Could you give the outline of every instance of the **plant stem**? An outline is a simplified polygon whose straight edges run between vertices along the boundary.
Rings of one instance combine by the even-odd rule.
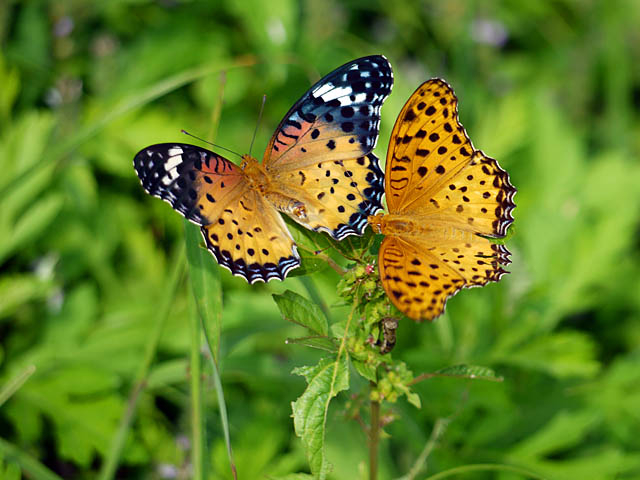
[[[380,402],[371,400],[371,423],[369,431],[369,480],[377,480],[378,460],[378,451],[380,427]],[[372,381],[371,386],[375,385]]]
[[[435,423],[429,438],[418,458],[407,475],[403,476],[401,480],[413,480],[422,470],[426,469],[427,459],[435,446],[437,441],[447,427],[449,420],[442,418],[438,418]]]

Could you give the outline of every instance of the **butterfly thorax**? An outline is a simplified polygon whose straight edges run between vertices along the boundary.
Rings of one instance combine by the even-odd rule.
[[[255,158],[247,154],[242,156],[242,161],[240,166],[246,178],[250,188],[258,191],[262,194],[269,190],[270,182],[269,174],[260,162]]]
[[[278,188],[277,182],[272,181],[272,177],[262,164],[249,155],[243,155],[242,160],[241,167],[249,185],[249,187],[257,191],[269,201],[278,210],[299,219],[306,219],[306,208],[304,204],[287,195]]]
[[[375,233],[380,233],[388,236],[391,235],[410,236],[414,235],[419,236],[423,235],[433,230],[427,226],[424,222],[417,221],[415,216],[413,217],[403,215],[391,214],[384,214],[380,213],[376,215],[368,217],[368,222]]]

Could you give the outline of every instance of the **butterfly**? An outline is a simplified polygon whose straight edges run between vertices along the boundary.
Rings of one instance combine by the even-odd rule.
[[[475,148],[458,119],[457,99],[451,87],[441,79],[431,79],[420,86],[410,97],[397,118],[391,137],[386,160],[385,194],[389,213],[370,216],[368,220],[374,231],[385,235],[378,253],[379,274],[384,289],[394,305],[408,317],[417,320],[431,320],[443,313],[447,299],[463,288],[481,286],[500,279],[507,272],[502,268],[510,263],[510,253],[503,245],[491,242],[488,237],[503,238],[512,222],[513,198],[517,190],[511,185],[507,172],[494,160]]]
[[[351,235],[361,235],[367,225],[367,217],[382,209],[383,174],[372,151],[377,142],[381,106],[391,91],[393,83],[392,69],[385,57],[377,55],[356,59],[334,70],[311,87],[292,107],[279,124],[266,149],[262,163],[249,155],[243,155],[239,166],[219,155],[201,147],[182,143],[166,143],[149,146],[134,156],[134,167],[144,189],[150,194],[166,201],[186,218],[200,226],[206,245],[220,265],[251,283],[276,279],[283,280],[291,270],[301,265],[297,247],[279,212],[285,213],[298,223],[311,230],[326,232],[337,241]]]

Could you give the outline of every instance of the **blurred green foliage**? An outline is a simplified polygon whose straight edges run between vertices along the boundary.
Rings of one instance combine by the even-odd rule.
[[[517,188],[511,273],[498,284],[462,292],[448,303],[447,313],[431,325],[401,321],[393,357],[405,362],[416,375],[459,364],[490,366],[505,381],[501,383],[434,377],[413,386],[421,399],[421,410],[402,399],[381,413],[388,421],[381,444],[380,479],[400,477],[410,471],[438,423],[447,425],[429,454],[426,475],[465,465],[499,463],[533,471],[545,478],[640,478],[640,105],[640,3],[632,0],[385,2],[288,0],[196,2],[174,0],[93,2],[70,0],[57,2],[7,0],[0,4],[0,395],[9,397],[0,406],[0,477],[94,479],[110,454],[146,352],[154,354],[122,452],[116,478],[188,478],[191,470],[190,318],[195,308],[214,308],[217,301],[193,307],[187,276],[181,276],[156,348],[149,346],[168,294],[184,236],[183,220],[165,204],[144,194],[132,167],[133,154],[151,143],[185,140],[181,127],[242,153],[248,150],[263,92],[269,95],[253,153],[258,156],[283,114],[316,79],[353,57],[384,53],[395,68],[395,89],[383,108],[378,154],[383,159],[393,121],[407,98],[424,79],[439,75],[452,84],[460,100],[460,117],[476,146],[500,161]],[[294,432],[291,405],[305,390],[305,380],[292,369],[317,363],[323,352],[284,339],[304,336],[304,328],[284,321],[272,297],[291,289],[319,304],[331,324],[348,316],[335,291],[340,276],[331,268],[252,287],[222,270],[223,307],[219,359],[234,456],[240,478],[303,478],[292,473],[309,471],[302,445]],[[356,421],[344,421],[358,391],[366,392],[367,382],[352,375],[350,392],[338,395],[329,410],[327,456],[334,469],[328,478],[366,478],[366,437]],[[214,387],[207,374],[202,388],[209,478],[229,478],[229,466]],[[475,471],[465,478],[525,479],[520,473]],[[33,367],[37,368],[16,391],[4,390]]]

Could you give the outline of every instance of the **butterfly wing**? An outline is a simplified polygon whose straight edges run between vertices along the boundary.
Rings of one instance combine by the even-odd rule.
[[[458,120],[457,99],[451,87],[441,79],[432,79],[422,84],[411,96],[402,110],[394,126],[387,155],[385,190],[389,211],[393,213],[403,213],[410,210],[414,204],[428,202],[432,193],[438,191],[470,161],[474,149],[464,129]]]
[[[383,193],[382,174],[376,157],[370,153],[378,139],[381,105],[392,90],[393,76],[390,64],[383,56],[369,56],[352,61],[335,70],[316,83],[286,114],[267,147],[263,163],[280,192],[305,204],[308,218],[293,218],[309,229],[325,231],[338,240],[352,234],[361,235],[366,225],[366,217],[381,209],[381,198]]]
[[[508,250],[504,246],[492,243],[487,239],[460,230],[448,232],[438,229],[423,237],[408,237],[386,236],[382,243],[379,253],[379,270],[383,288],[396,307],[408,317],[417,320],[432,320],[443,313],[447,299],[457,293],[460,289],[484,285],[491,281],[497,281],[507,272],[502,268],[510,263]]]
[[[515,207],[513,200],[516,190],[510,183],[508,173],[501,168],[495,159],[488,157],[481,151],[474,151],[470,160],[458,173],[447,181],[440,190],[429,195],[429,202],[412,204],[412,214],[422,219],[425,224],[438,225],[443,229],[453,228],[465,230],[490,237],[503,238],[513,221],[512,211]]]
[[[315,168],[283,171],[277,176],[281,190],[286,191],[287,196],[297,199],[305,205],[306,214],[304,218],[290,216],[298,223],[314,231],[324,231],[339,241],[349,235],[361,235],[367,224],[367,217],[376,213],[381,207],[384,174],[378,165],[378,159],[372,152],[364,156],[354,159],[318,163]]]
[[[215,222],[202,227],[202,233],[206,241],[207,247],[214,255],[220,264],[228,269],[235,275],[243,277],[251,284],[260,281],[267,282],[272,279],[284,280],[290,270],[300,265],[300,259],[294,241],[281,216],[273,206],[269,203],[256,191],[248,189],[235,200],[227,203],[220,216]]]
[[[299,265],[300,261],[293,240],[277,211],[255,192],[249,189],[242,171],[228,160],[208,150],[188,144],[168,143],[150,146],[140,151],[134,158],[134,166],[144,188],[150,194],[166,201],[186,218],[200,226],[208,248],[213,253],[219,264],[251,283],[277,278],[284,279],[289,271]]]

